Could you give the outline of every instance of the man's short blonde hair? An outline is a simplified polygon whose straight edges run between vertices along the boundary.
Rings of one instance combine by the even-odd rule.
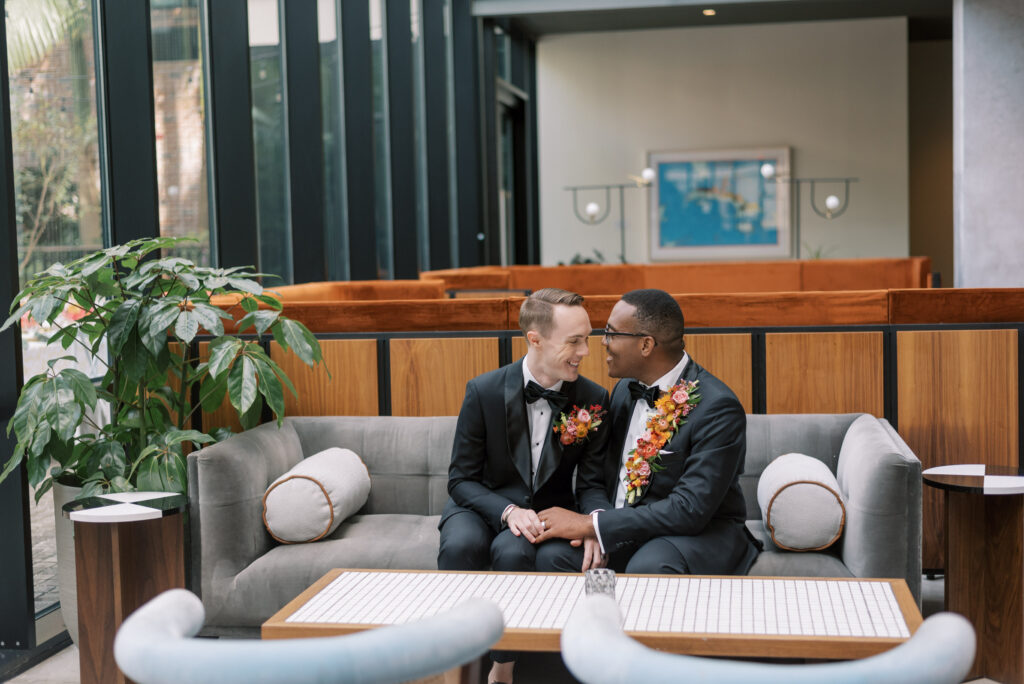
[[[555,305],[576,306],[582,306],[584,299],[581,295],[557,288],[545,288],[532,293],[521,306],[519,314],[519,324],[524,335],[530,330],[535,330],[545,337],[550,333],[553,322]]]

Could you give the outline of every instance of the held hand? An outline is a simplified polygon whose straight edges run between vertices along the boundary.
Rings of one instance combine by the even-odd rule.
[[[589,569],[606,567],[607,563],[607,557],[602,552],[598,540],[592,537],[588,537],[582,540],[584,548],[584,557],[581,571],[585,572]]]
[[[507,518],[507,523],[510,530],[514,535],[518,536],[523,535],[530,543],[536,543],[538,535],[542,533],[542,524],[536,512],[530,509],[519,508],[517,507],[510,512]]]
[[[571,540],[582,539],[595,536],[590,516],[576,513],[563,508],[548,508],[538,514],[544,530],[537,541],[542,542],[554,538],[559,538]]]

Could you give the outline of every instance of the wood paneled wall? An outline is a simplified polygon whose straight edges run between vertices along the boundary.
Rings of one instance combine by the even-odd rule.
[[[879,332],[770,333],[765,335],[766,385],[766,413],[841,413],[862,412],[884,417],[884,369],[883,356],[884,334]]]
[[[375,416],[379,414],[378,385],[377,342],[374,338],[353,340],[320,340],[324,363],[311,369],[293,353],[283,351],[275,341],[270,344],[270,357],[286,372],[296,389],[297,397],[285,390],[285,415],[316,416],[349,415],[354,416]]]
[[[900,434],[921,460],[924,468],[948,464],[979,463],[1014,466],[1018,464],[1018,338],[1016,330],[942,330],[938,331],[898,331],[897,336],[897,357],[898,426]],[[944,512],[941,493],[929,487],[924,487],[924,547],[923,568],[942,568]]]
[[[894,409],[891,419],[925,468],[952,463],[1018,464],[1019,449],[1018,333],[1016,329],[945,329],[931,330],[848,330],[764,332],[764,376],[755,376],[756,330],[725,333],[687,332],[687,349],[694,359],[735,391],[748,413],[833,413],[866,412],[880,417]],[[518,333],[501,332],[492,337],[389,337],[378,339],[321,339],[330,379],[324,369],[312,370],[271,343],[270,352],[296,385],[298,398],[286,393],[286,412],[291,415],[376,415],[382,403],[378,393],[389,391],[391,415],[458,415],[468,379],[500,366],[502,344],[507,344],[509,362],[525,354],[526,342]],[[940,497],[924,487],[923,565],[927,568],[942,568],[943,516]],[[608,376],[601,336],[589,337],[590,352],[581,365],[581,373],[611,391],[617,380]],[[241,429],[227,399],[219,410],[203,416],[203,429],[224,426]],[[387,345],[391,369],[381,377],[377,345]],[[887,395],[885,345],[894,351]],[[208,342],[199,343],[200,359],[208,359]],[[754,393],[763,381],[763,404]]]
[[[466,382],[479,374],[499,367],[499,344],[497,338],[437,338],[403,339],[390,339],[390,376],[392,416],[447,416],[458,415],[464,398]]]

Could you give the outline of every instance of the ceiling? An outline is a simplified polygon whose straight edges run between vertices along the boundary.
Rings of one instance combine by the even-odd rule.
[[[908,17],[912,39],[949,38],[951,34],[952,0],[718,0],[508,0],[473,0],[472,11],[475,16],[497,19],[535,38],[550,34],[695,26],[833,20],[903,16]],[[715,9],[715,16],[704,16],[704,9]]]

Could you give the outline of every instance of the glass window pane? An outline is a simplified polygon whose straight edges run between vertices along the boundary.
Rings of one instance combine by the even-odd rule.
[[[320,49],[320,61],[323,151],[324,159],[324,212],[328,258],[328,279],[333,280],[345,280],[349,278],[347,204],[345,173],[344,104],[342,91],[341,48],[338,32],[338,11],[335,0],[318,0],[318,33]]]
[[[210,214],[209,210],[205,112],[198,0],[153,0],[151,6],[154,102],[160,233],[164,236],[180,236],[194,238],[198,241],[175,250],[176,254],[204,265],[210,265]]]
[[[67,262],[103,246],[103,219],[101,205],[92,9],[91,2],[47,2],[6,2],[7,39],[19,271],[20,283],[56,262]],[[58,601],[52,499],[49,493],[38,505],[30,505],[35,600],[37,613]],[[56,328],[25,319],[22,326],[23,357],[25,378],[45,370],[48,359],[67,354],[78,357],[74,365],[93,376],[101,374],[82,344],[66,349],[45,342]],[[60,316],[70,319],[82,314],[81,309],[68,305]]]
[[[285,108],[282,49],[278,4],[276,0],[248,0],[251,89],[256,182],[258,235],[260,262],[258,266],[262,272],[280,276],[280,280],[274,278],[269,285],[293,283],[289,181],[287,152],[287,121]]]
[[[430,270],[430,246],[427,183],[427,159],[426,114],[424,59],[424,43],[422,33],[422,0],[410,0],[412,55],[412,68],[415,162],[416,184],[416,213],[418,244],[419,250],[418,259],[419,271]]]
[[[392,224],[390,173],[390,154],[388,100],[387,53],[384,26],[385,10],[383,0],[369,0],[371,45],[374,155],[375,209],[375,224],[378,259],[378,278],[386,279],[393,277]]]

